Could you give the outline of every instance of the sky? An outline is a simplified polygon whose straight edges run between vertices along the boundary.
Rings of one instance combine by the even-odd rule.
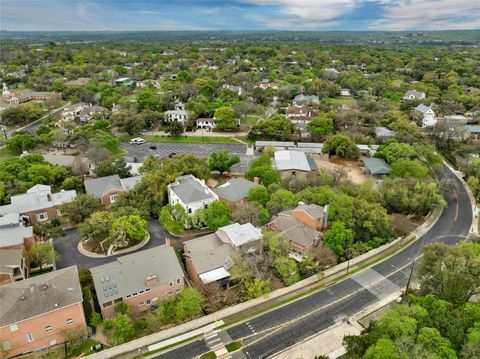
[[[417,30],[441,30],[480,29],[480,0],[144,0],[140,1],[124,0],[0,0],[0,29],[14,31],[128,31],[169,30],[264,30],[355,31],[386,30],[396,31]]]

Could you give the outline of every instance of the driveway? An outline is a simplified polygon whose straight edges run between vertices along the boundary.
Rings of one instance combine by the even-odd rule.
[[[60,259],[57,263],[57,269],[68,267],[76,264],[79,268],[89,268],[108,263],[113,261],[119,256],[112,256],[104,258],[91,258],[83,255],[78,251],[77,247],[80,240],[80,235],[77,228],[75,228],[66,230],[66,237],[55,238],[53,242],[55,250],[59,253]],[[155,219],[148,219],[148,230],[150,234],[150,240],[145,246],[138,250],[139,251],[165,244],[165,238],[169,235]]]
[[[131,145],[127,143],[121,143],[120,147],[129,152],[123,156],[127,162],[134,162],[134,158],[140,163],[143,159],[143,158],[151,155],[155,155],[161,158],[167,157],[173,153],[177,154],[190,153],[200,157],[207,157],[214,151],[219,151],[226,150],[231,154],[238,154],[242,162],[231,168],[235,171],[244,171],[251,160],[251,156],[246,156],[246,150],[247,146],[240,144],[236,145],[222,144],[169,143],[156,142],[149,142],[139,145]],[[157,150],[151,150],[149,146],[156,146]]]

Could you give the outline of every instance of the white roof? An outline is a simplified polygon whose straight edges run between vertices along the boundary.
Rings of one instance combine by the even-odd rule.
[[[218,232],[223,231],[228,236],[235,247],[239,247],[245,244],[250,242],[259,240],[263,237],[260,229],[255,227],[250,223],[246,223],[241,225],[239,223],[235,223],[230,225],[225,226],[218,229]]]
[[[127,162],[126,165],[131,167],[130,172],[133,176],[136,176],[142,174],[139,172],[140,166],[141,168],[143,166],[143,162]]]
[[[33,227],[26,227],[20,222],[20,218],[19,213],[8,213],[0,217],[0,248],[5,247],[13,246],[24,243],[24,238],[27,238],[33,236]]]
[[[311,168],[307,159],[305,153],[296,151],[276,151],[275,154],[275,165],[277,170],[292,170],[311,171]]]
[[[203,273],[199,275],[200,279],[201,279],[203,284],[207,284],[227,277],[230,277],[230,273],[223,267],[222,267]]]

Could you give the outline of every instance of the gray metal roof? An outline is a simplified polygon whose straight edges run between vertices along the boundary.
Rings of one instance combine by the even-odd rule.
[[[369,172],[374,175],[387,174],[390,172],[391,168],[389,164],[383,159],[379,158],[363,158],[362,160],[364,163]]]
[[[214,192],[221,198],[233,203],[235,203],[247,197],[250,189],[254,187],[259,186],[258,185],[250,181],[243,178],[236,178],[230,180],[224,184],[214,189]]]
[[[425,113],[431,110],[431,107],[427,106],[423,104],[419,104],[419,105],[415,107],[415,109],[423,113]]]
[[[172,183],[167,186],[186,204],[209,199],[216,198],[214,192],[208,188],[208,187],[201,183],[201,181],[192,175],[187,175],[185,176],[177,177],[177,179]]]
[[[72,266],[67,268],[56,270],[48,273],[0,286],[0,327],[15,323],[36,316],[69,306],[76,303],[81,303],[83,299],[78,276],[77,266]]]
[[[306,157],[305,153],[297,151],[278,151],[274,153],[275,159],[275,165],[276,169],[280,171],[285,170],[291,170],[310,171],[312,170],[311,165]]]
[[[295,146],[294,142],[273,141],[256,141],[255,144],[256,147],[264,147],[268,146],[279,147],[293,147]]]
[[[301,220],[291,215],[291,211],[285,211],[276,216],[272,221],[281,233],[282,237],[286,240],[297,244],[301,246],[308,246],[313,242],[319,237],[320,233],[304,224]]]
[[[126,178],[121,179],[118,175],[112,175],[110,176],[103,177],[92,179],[87,179],[84,183],[87,193],[97,198],[100,198],[107,193],[114,189],[121,190],[127,190],[132,188],[141,180],[141,176],[137,176]]]
[[[183,272],[173,248],[165,245],[161,245],[153,248],[126,255],[119,257],[113,262],[98,266],[90,269],[92,274],[99,302],[101,304],[147,289],[149,287],[146,283],[147,277],[156,276],[158,284],[168,283],[184,277]]]

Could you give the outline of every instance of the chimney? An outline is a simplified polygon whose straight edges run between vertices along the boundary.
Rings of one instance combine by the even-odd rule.
[[[259,183],[260,185],[260,179],[258,177],[254,177],[253,182],[258,185]]]
[[[48,192],[47,197],[48,201],[51,202],[52,200],[51,194],[49,193]]]
[[[327,228],[328,224],[328,213],[329,205],[325,205],[324,208],[324,217],[323,228]]]
[[[146,277],[146,282],[147,286],[152,286],[156,284],[157,283],[157,279],[156,275],[152,274],[150,274],[150,275]]]

